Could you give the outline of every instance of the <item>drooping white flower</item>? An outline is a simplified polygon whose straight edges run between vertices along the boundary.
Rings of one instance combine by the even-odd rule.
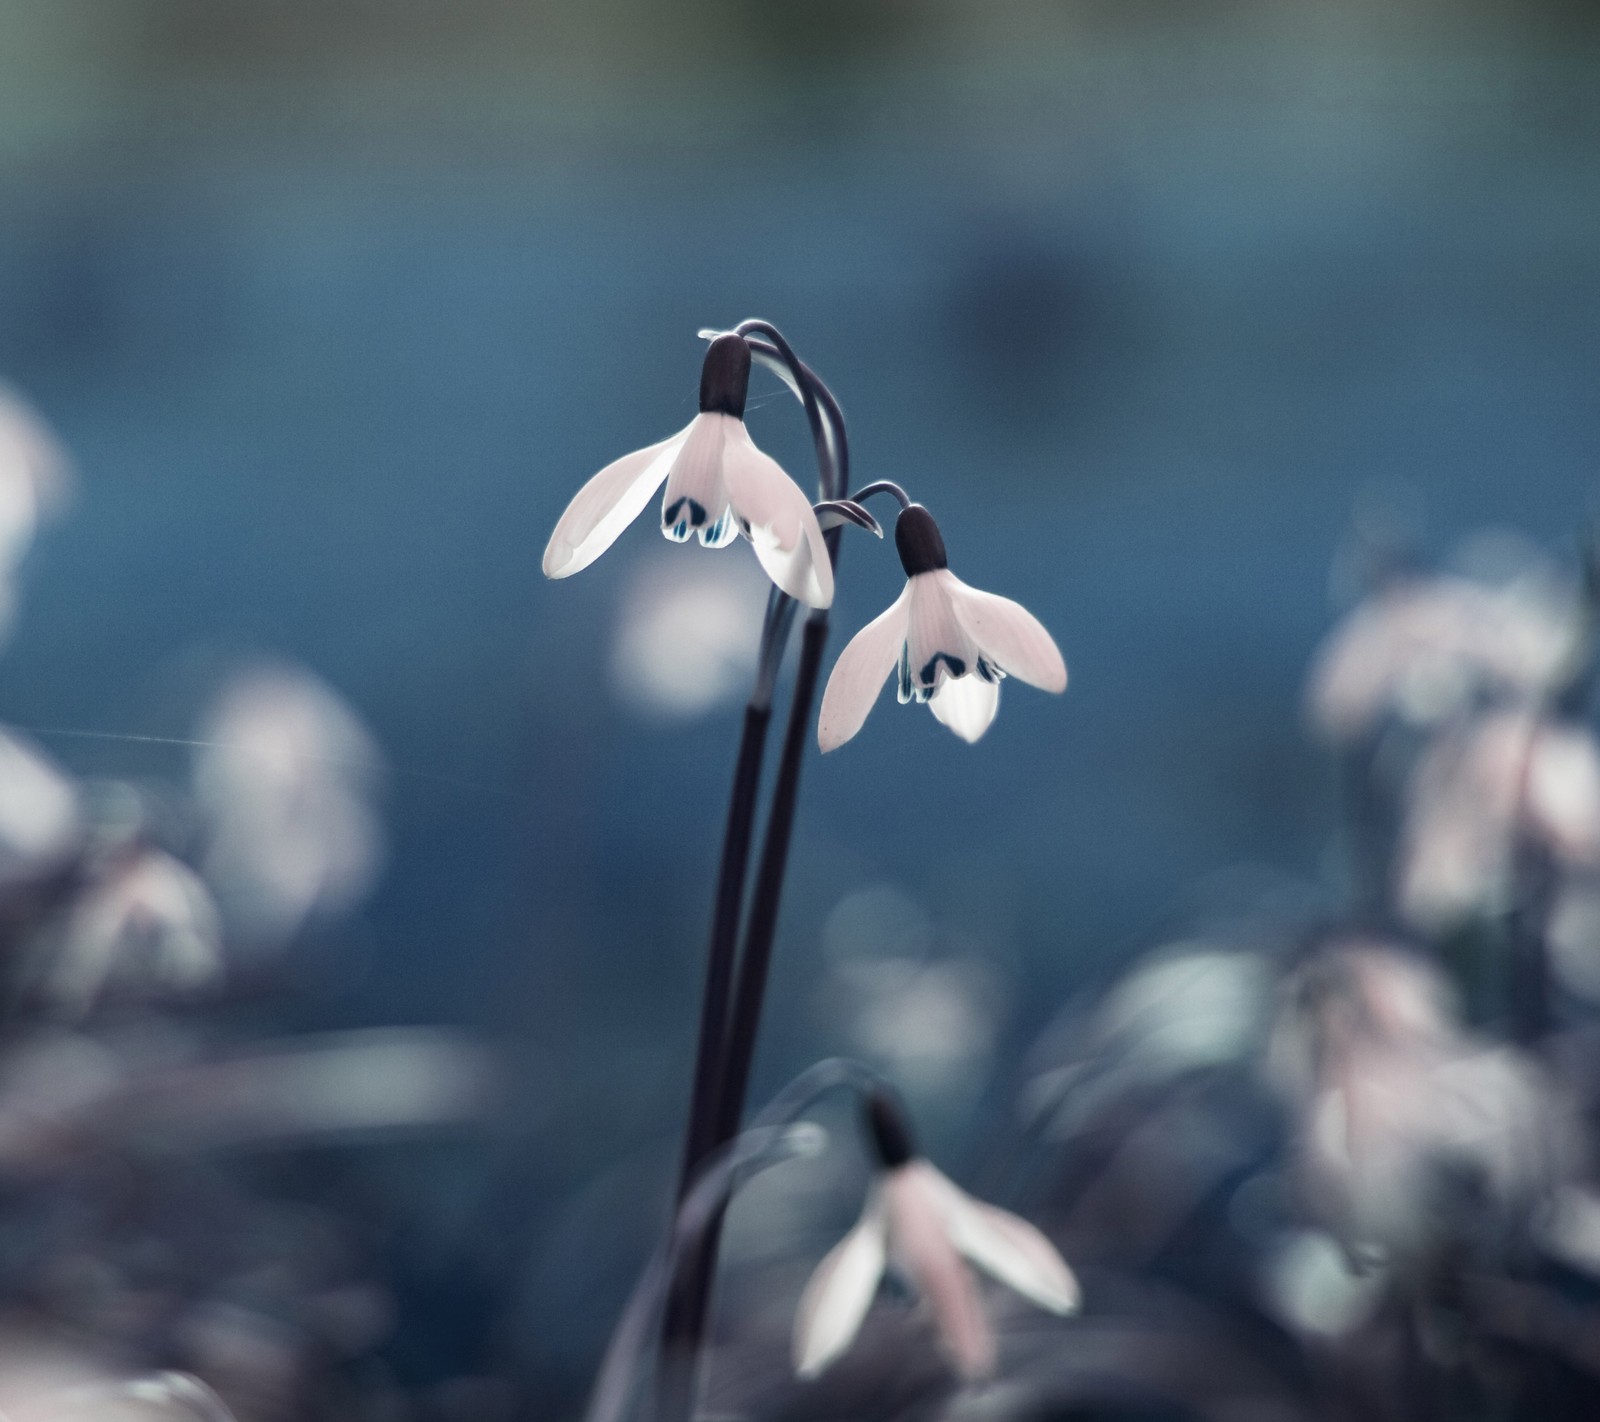
[[[1362,1264],[1402,1266],[1424,1258],[1440,1236],[1467,1229],[1495,1239],[1508,1228],[1527,1227],[1575,1163],[1577,1130],[1568,1101],[1534,1057],[1512,1048],[1486,1045],[1456,1024],[1444,978],[1427,963],[1378,943],[1358,942],[1323,951],[1290,980],[1268,1065],[1296,1112],[1298,1144],[1295,1174],[1310,1212]]]
[[[1436,742],[1418,764],[1410,784],[1398,866],[1398,899],[1408,920],[1434,928],[1479,913],[1499,912],[1510,905],[1513,895],[1516,845],[1525,840],[1546,849],[1558,869],[1592,872],[1600,870],[1600,746],[1584,726],[1541,717],[1529,710],[1508,710],[1482,716]]]
[[[805,494],[772,458],[755,447],[743,421],[752,353],[744,338],[728,333],[711,342],[702,370],[699,413],[684,429],[662,442],[621,457],[592,477],[571,501],[556,526],[543,556],[543,572],[550,578],[566,578],[591,564],[643,510],[663,482],[662,531],[670,540],[685,542],[695,533],[704,547],[722,548],[740,534],[748,539],[767,574],[782,591],[812,607],[827,608],[833,600],[833,573],[816,514]]]
[[[101,871],[67,911],[44,969],[46,994],[72,1016],[87,1012],[110,980],[132,980],[154,987],[186,992],[202,985],[220,972],[220,921],[204,883],[191,869],[164,851],[136,844],[113,851]]]
[[[1577,600],[1546,577],[1531,576],[1496,587],[1453,575],[1399,579],[1362,603],[1335,629],[1319,650],[1308,681],[1306,703],[1309,720],[1324,739],[1335,744],[1357,739],[1392,713],[1413,724],[1433,724],[1463,707],[1476,692],[1489,691],[1519,699],[1538,699],[1547,694],[1571,662],[1583,629]]]
[[[17,570],[44,516],[62,500],[70,481],[68,456],[43,421],[20,395],[0,384],[0,634],[9,630],[15,611]]]
[[[264,663],[235,674],[212,705],[201,727],[194,772],[195,794],[210,823],[211,837],[202,865],[233,925],[255,939],[280,941],[293,935],[309,918],[347,909],[366,895],[383,857],[382,834],[372,802],[382,760],[370,734],[342,698],[307,672]]]
[[[691,719],[744,695],[756,667],[761,640],[766,579],[757,568],[740,559],[680,559],[664,553],[659,560],[646,560],[633,574],[622,598],[612,649],[611,666],[613,685],[620,698],[637,710],[653,716]]]
[[[916,1151],[903,1117],[886,1095],[874,1094],[867,1103],[867,1119],[879,1164],[860,1222],[818,1265],[805,1290],[796,1317],[792,1355],[799,1376],[815,1377],[847,1350],[858,1333],[886,1269],[893,1266],[917,1289],[932,1311],[944,1347],[963,1376],[982,1377],[994,1368],[995,1340],[967,1260],[1045,1310],[1064,1315],[1077,1309],[1081,1296],[1076,1278],[1046,1236],[1015,1215],[970,1198]]]
[[[66,776],[41,751],[10,732],[0,731],[0,888],[6,888],[49,871],[64,861],[80,837],[83,819],[78,794]]]
[[[1061,654],[1043,625],[1016,602],[969,587],[949,571],[942,536],[925,508],[914,504],[902,510],[896,523],[895,542],[909,581],[898,600],[854,636],[839,657],[824,692],[817,735],[823,752],[838,747],[858,733],[890,672],[898,665],[898,701],[926,702],[937,719],[969,743],[982,737],[998,710],[1000,679],[1009,674],[1049,692],[1063,692],[1068,676]]]

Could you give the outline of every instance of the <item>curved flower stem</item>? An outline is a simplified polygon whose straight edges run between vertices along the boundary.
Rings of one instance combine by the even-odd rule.
[[[747,320],[736,326],[735,332],[746,339],[754,355],[779,372],[801,400],[811,427],[817,455],[823,499],[844,498],[849,478],[849,457],[842,412],[832,392],[796,354],[776,327],[762,320]]]
[[[678,1191],[678,1200],[684,1199],[710,1151],[727,1138],[718,1128],[725,1028],[756,797],[775,681],[796,607],[794,601],[775,589],[770,597],[762,637],[756,680],[745,714],[725,830],[715,898],[685,1146]],[[812,431],[823,498],[840,498],[848,476],[848,454],[838,402],[770,322],[748,319],[735,329],[765,363],[774,364],[801,401]],[[832,560],[837,561],[838,532],[824,536]]]
[[[860,503],[877,494],[886,493],[894,497],[903,511],[911,506],[913,501],[899,484],[889,480],[879,480],[865,486],[849,497],[851,502]]]
[[[828,623],[828,611],[816,608],[806,619],[793,696],[743,946],[730,996],[714,1002],[713,992],[728,992],[725,974],[733,970],[730,941],[717,937],[717,929],[731,933],[745,873],[742,859],[735,875],[725,853],[712,946],[718,961],[709,964],[696,1081],[682,1187],[687,1192],[709,1154],[737,1136],[755,1048],[798,797],[799,774],[806,746]],[[657,1398],[657,1422],[686,1422],[693,1412],[698,1360],[708,1320],[720,1233],[720,1217],[681,1258],[661,1329],[664,1354],[679,1363],[662,1369]],[[832,392],[794,353],[780,333],[766,322],[748,321],[736,328],[765,363],[780,362],[803,404],[812,427],[824,498],[842,498],[848,480],[849,452],[842,412]],[[842,529],[834,528],[823,534],[831,564],[836,568]],[[713,1032],[720,1020],[727,1022],[719,1045]],[[707,1053],[720,1045],[712,1066]]]
[[[676,1208],[669,1230],[638,1281],[609,1344],[585,1414],[585,1422],[624,1422],[631,1411],[638,1378],[647,1356],[656,1315],[669,1300],[676,1262],[686,1253],[697,1249],[707,1230],[718,1228],[730,1200],[744,1179],[793,1157],[815,1152],[821,1133],[814,1128],[791,1127],[792,1115],[781,1122],[748,1132],[709,1158],[690,1192]],[[684,1369],[692,1360],[665,1352],[660,1360],[663,1373]]]
[[[608,1346],[585,1416],[585,1422],[626,1422],[658,1317],[683,1279],[674,1278],[679,1259],[702,1248],[709,1233],[719,1230],[726,1210],[745,1180],[777,1163],[816,1152],[825,1137],[818,1128],[796,1127],[797,1120],[823,1095],[843,1088],[863,1096],[886,1087],[884,1079],[867,1065],[848,1058],[830,1058],[814,1064],[784,1087],[735,1139],[713,1152],[677,1209],[663,1239],[639,1279]],[[666,1353],[661,1360],[663,1371],[685,1368],[684,1355]]]

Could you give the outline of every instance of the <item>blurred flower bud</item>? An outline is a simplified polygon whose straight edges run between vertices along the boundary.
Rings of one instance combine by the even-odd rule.
[[[1567,1101],[1533,1058],[1511,1048],[1485,1046],[1458,1029],[1448,1015],[1449,996],[1441,979],[1423,963],[1381,945],[1364,943],[1324,950],[1289,981],[1270,1061],[1297,1118],[1299,1183],[1306,1208],[1358,1260],[1369,1264],[1417,1262],[1446,1238],[1493,1251],[1530,1225],[1549,1193],[1574,1165],[1569,1143],[1575,1136]]]
[[[1398,870],[1398,898],[1403,914],[1418,925],[1439,926],[1468,916],[1502,911],[1513,902],[1515,847],[1524,836],[1545,849],[1565,868],[1600,868],[1600,747],[1586,728],[1542,719],[1527,711],[1506,711],[1482,717],[1438,741],[1422,758],[1411,778]]]
[[[671,564],[649,563],[636,574],[623,604],[612,652],[612,680],[619,694],[641,709],[665,716],[688,718],[701,715],[728,701],[746,694],[755,668],[761,637],[764,584],[759,572],[743,562],[674,560]]]
[[[1486,692],[1538,700],[1557,686],[1572,664],[1583,627],[1579,603],[1569,590],[1553,586],[1548,576],[1528,576],[1495,587],[1453,575],[1407,578],[1385,586],[1361,604],[1329,635],[1314,659],[1306,694],[1308,718],[1319,735],[1333,743],[1349,742],[1373,730],[1390,714],[1416,724],[1433,724],[1470,704],[1474,697]]]
[[[239,673],[223,689],[201,724],[194,773],[195,794],[210,826],[210,841],[202,865],[228,917],[248,939],[271,941],[287,940],[312,916],[349,909],[370,889],[383,857],[382,835],[370,803],[382,762],[368,731],[337,695],[309,674],[288,667],[261,665]]]
[[[14,615],[16,595],[14,583],[17,570],[44,516],[63,500],[69,486],[69,462],[65,452],[34,410],[14,391],[0,384],[0,635],[9,630]]]
[[[111,982],[143,991],[188,991],[207,983],[220,972],[220,925],[211,897],[194,871],[162,851],[133,843],[110,851],[66,911],[54,931],[42,939],[38,972],[44,996],[70,1015],[86,1014]]]
[[[77,795],[70,782],[42,753],[14,735],[0,731],[0,890],[48,872],[68,854],[79,838],[83,824]]]

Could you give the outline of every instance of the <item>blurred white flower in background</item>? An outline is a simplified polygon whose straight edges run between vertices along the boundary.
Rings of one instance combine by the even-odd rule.
[[[1397,889],[1401,911],[1414,923],[1436,928],[1473,914],[1501,912],[1513,904],[1516,847],[1523,838],[1545,849],[1561,868],[1600,871],[1600,748],[1585,726],[1542,719],[1530,711],[1508,710],[1481,717],[1438,739],[1419,761],[1410,781],[1400,850]]]
[[[1551,968],[1564,989],[1591,1003],[1600,1002],[1600,880],[1588,876],[1563,884],[1552,906],[1546,932]]]
[[[0,637],[9,632],[16,611],[16,574],[42,519],[63,501],[70,487],[70,464],[66,453],[34,409],[15,391],[0,383]]]
[[[1193,938],[1167,945],[1135,968],[1109,991],[1083,1026],[1074,1031],[1069,1059],[1036,1074],[1024,1094],[1024,1109],[1052,1139],[1067,1140],[1094,1121],[1105,1106],[1129,1092],[1164,1085],[1189,1074],[1227,1066],[1250,1057],[1263,1041],[1271,1015],[1273,979],[1271,967],[1259,954]]]
[[[829,968],[817,991],[819,1014],[830,1026],[843,1026],[846,1049],[867,1059],[894,1079],[922,1112],[936,1110],[940,1115],[971,1102],[987,1082],[1008,993],[1004,976],[980,954],[936,950],[934,925],[921,906],[891,885],[873,885],[841,898],[823,925],[823,950]]]
[[[1266,1304],[1286,1323],[1306,1333],[1336,1338],[1367,1322],[1382,1301],[1384,1279],[1381,1271],[1356,1269],[1347,1254],[1329,1234],[1319,1230],[1293,1230],[1272,1245],[1261,1264]]]
[[[212,1389],[191,1374],[167,1370],[131,1376],[121,1373],[89,1348],[71,1345],[62,1338],[27,1332],[14,1324],[0,1338],[0,1414],[9,1422],[232,1422],[234,1415]]]
[[[229,920],[246,940],[274,942],[290,938],[313,916],[347,910],[370,890],[383,860],[383,836],[371,803],[381,772],[381,758],[371,735],[339,696],[307,672],[287,666],[262,664],[237,673],[225,686],[202,721],[194,768],[195,795],[210,832],[202,866]]]
[[[7,1414],[12,1418],[36,1417],[57,1422],[167,1422],[234,1422],[234,1414],[214,1391],[190,1373],[164,1371],[126,1379],[86,1383],[38,1398],[39,1410]]]
[[[78,794],[69,780],[42,752],[12,733],[0,731],[0,888],[8,888],[45,873],[64,860],[78,842],[82,831],[82,817]]]
[[[1332,631],[1315,656],[1307,690],[1308,717],[1320,736],[1333,743],[1352,741],[1376,728],[1390,714],[1414,724],[1431,725],[1459,711],[1485,692],[1532,700],[1542,699],[1570,668],[1584,626],[1575,591],[1543,564],[1530,564],[1522,574],[1495,585],[1451,574],[1405,577],[1386,584],[1361,603]]]
[[[128,1066],[112,1049],[79,1032],[58,1028],[30,1032],[0,1052],[0,1170],[13,1183],[32,1175],[53,1173],[64,1160],[92,1148],[91,1134],[84,1125],[124,1089]]]
[[[748,693],[756,665],[768,583],[746,562],[661,560],[647,564],[632,577],[617,626],[611,660],[612,681],[620,697],[636,707],[666,717],[693,718]]]
[[[168,853],[136,842],[109,849],[52,932],[45,934],[37,962],[44,996],[71,1017],[88,1012],[109,985],[125,986],[145,990],[188,992],[209,982],[221,971],[220,922],[210,895],[200,877]]]
[[[925,963],[897,960],[853,965],[842,970],[856,1000],[850,1032],[860,1052],[905,1086],[909,1095],[934,1094],[955,1090],[964,1097],[986,1081],[999,1024],[997,1006],[1001,993],[994,974],[978,959],[952,959]]]
[[[1533,1057],[1514,1048],[1484,1044],[1458,1027],[1449,988],[1430,965],[1377,942],[1355,942],[1323,950],[1288,981],[1269,1056],[1269,1070],[1297,1116],[1299,1182],[1307,1208],[1356,1260],[1368,1266],[1415,1263],[1445,1234],[1468,1235],[1493,1244],[1532,1224],[1577,1162],[1578,1122],[1561,1091]]]
[[[493,1086],[493,1064],[488,1052],[462,1033],[432,1028],[372,1028],[259,1043],[225,1058],[158,1064],[131,1084],[118,1108],[116,1127],[149,1149],[159,1146],[172,1151],[217,1150],[275,1142],[340,1139],[417,1130],[473,1117],[483,1110]]]

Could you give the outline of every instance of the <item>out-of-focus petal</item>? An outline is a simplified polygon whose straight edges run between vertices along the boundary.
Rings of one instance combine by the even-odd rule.
[[[115,864],[75,902],[61,927],[60,937],[45,968],[47,994],[70,1013],[86,1012],[109,980],[133,978],[143,987],[184,991],[201,986],[220,970],[220,925],[217,911],[202,881],[188,867],[163,851],[139,850]]]
[[[960,1372],[971,1379],[986,1376],[994,1369],[995,1342],[972,1277],[948,1235],[940,1185],[945,1179],[927,1161],[915,1160],[890,1173],[884,1185],[890,1232],[898,1263],[917,1286],[932,1309],[943,1345]]]
[[[937,719],[968,743],[974,743],[982,737],[997,714],[1000,691],[999,683],[988,681],[974,673],[963,677],[944,681],[929,701],[930,708]]]
[[[1502,587],[1487,586],[1459,576],[1448,575],[1397,581],[1363,602],[1332,632],[1316,655],[1307,686],[1307,715],[1317,731],[1332,742],[1347,741],[1370,730],[1383,715],[1392,711],[1417,724],[1433,724],[1456,711],[1482,686],[1534,697],[1551,688],[1570,664],[1583,625],[1576,599],[1540,576],[1529,576]]]
[[[370,889],[383,856],[382,835],[372,803],[382,761],[371,735],[343,700],[319,680],[296,667],[264,663],[240,670],[224,686],[200,726],[194,772],[195,794],[209,821],[210,837],[203,867],[234,927],[254,940],[280,941],[292,935],[308,917],[348,909]]]
[[[691,424],[667,440],[623,456],[602,469],[577,492],[558,521],[543,556],[543,572],[549,578],[564,578],[582,570],[595,560],[645,508],[655,491],[667,477],[675,457],[695,425]]]
[[[819,1264],[802,1295],[796,1318],[793,1345],[794,1364],[797,1374],[805,1379],[819,1374],[850,1346],[856,1336],[880,1282],[886,1259],[885,1207],[881,1195],[875,1192],[869,1199],[860,1221]]]
[[[378,1028],[306,1036],[281,1043],[257,1043],[247,1052],[221,1059],[176,1065],[131,1081],[123,1099],[115,1104],[115,1130],[139,1141],[144,1149],[226,1149],[273,1141],[358,1137],[407,1131],[471,1117],[485,1108],[495,1081],[489,1053],[465,1035],[444,1029]]]
[[[895,602],[851,639],[835,664],[823,695],[818,726],[818,738],[821,751],[830,751],[852,738],[860,729],[899,656],[905,641],[911,591],[909,582]]]
[[[1033,1225],[1013,1214],[969,1197],[940,1173],[951,1238],[957,1249],[981,1269],[1040,1307],[1059,1314],[1071,1313],[1079,1306],[1081,1295],[1077,1279],[1048,1238]]]
[[[776,461],[755,446],[742,421],[723,415],[727,426],[723,458],[723,474],[732,508],[764,569],[781,590],[812,607],[825,608],[832,604],[834,587],[831,563],[811,501]]]
[[[9,885],[47,871],[62,859],[76,841],[82,827],[78,797],[69,781],[41,752],[9,733],[0,732],[0,886]]]
[[[977,645],[981,653],[1004,672],[1049,692],[1063,692],[1067,684],[1067,670],[1057,645],[1037,618],[1015,601],[972,588],[946,569],[932,574],[948,591],[957,619]]]
[[[770,584],[754,563],[744,558],[683,558],[667,555],[642,563],[630,577],[616,629],[611,662],[614,687],[633,706],[657,715],[692,717],[746,694],[757,660],[764,607]]]
[[[1577,1186],[1567,1186],[1557,1191],[1535,1223],[1536,1237],[1541,1246],[1565,1262],[1595,1277],[1600,1277],[1600,1198],[1591,1191]]]
[[[1586,727],[1546,725],[1539,732],[1527,773],[1526,812],[1557,853],[1568,862],[1589,866],[1600,866],[1600,750]]]
[[[1507,904],[1513,889],[1513,851],[1519,833],[1541,840],[1563,864],[1600,869],[1600,751],[1586,728],[1546,720],[1528,710],[1508,710],[1483,716],[1435,742],[1420,760],[1410,783],[1399,867],[1400,905],[1411,920],[1433,927],[1475,913],[1497,912]]]
[[[45,514],[60,502],[69,485],[70,464],[64,450],[32,407],[17,393],[0,384],[0,632],[10,627],[15,593],[11,581]]]
[[[1397,863],[1397,896],[1402,913],[1409,921],[1432,929],[1476,913],[1493,913],[1504,907],[1511,893],[1511,847],[1533,724],[1519,712],[1484,719],[1435,740],[1412,771]]]

